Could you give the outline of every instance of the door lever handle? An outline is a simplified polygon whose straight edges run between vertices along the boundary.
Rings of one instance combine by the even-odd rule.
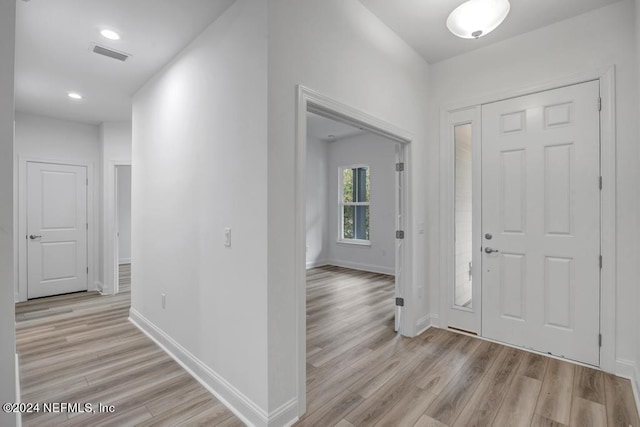
[[[499,250],[490,248],[491,247],[485,247],[484,251],[486,252],[484,253],[490,254],[494,252],[499,252]]]
[[[40,235],[36,235],[32,234],[28,237],[32,240],[35,240],[43,237]]]

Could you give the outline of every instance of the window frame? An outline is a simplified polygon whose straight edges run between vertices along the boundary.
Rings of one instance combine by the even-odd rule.
[[[370,221],[371,209],[371,188],[369,188],[369,202],[344,202],[344,171],[350,169],[367,168],[369,176],[369,187],[371,187],[371,166],[368,164],[353,164],[353,165],[338,166],[338,212],[339,218],[338,225],[338,236],[337,243],[350,245],[371,246],[371,233],[370,222],[368,231],[369,239],[344,238],[344,210],[345,206],[365,206],[369,208],[369,219]]]

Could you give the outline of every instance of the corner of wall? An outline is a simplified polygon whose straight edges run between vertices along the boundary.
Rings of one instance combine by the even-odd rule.
[[[288,427],[292,425],[299,420],[298,413],[298,403],[297,398],[294,398],[284,404],[280,407],[270,413],[268,419],[268,426],[278,427],[283,426]]]
[[[433,326],[431,320],[431,316],[432,315],[428,314],[418,319],[416,323],[416,332],[417,330],[416,336],[420,335]]]
[[[129,321],[154,342],[168,355],[172,358],[196,380],[238,417],[244,423],[250,426],[276,426],[271,420],[292,419],[291,413],[297,416],[297,401],[291,401],[269,414],[203,362],[136,310],[131,307]]]

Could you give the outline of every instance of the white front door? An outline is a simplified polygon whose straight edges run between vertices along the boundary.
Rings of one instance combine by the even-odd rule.
[[[29,162],[27,169],[27,277],[28,299],[87,290],[88,281],[87,258],[87,167],[43,163]]]
[[[599,83],[593,81],[485,105],[482,109],[482,243],[483,254],[482,277],[483,288],[482,333],[485,337],[594,365],[599,365],[600,211],[599,101]]]

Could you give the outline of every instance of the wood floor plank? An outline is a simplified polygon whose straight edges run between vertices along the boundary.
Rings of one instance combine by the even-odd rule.
[[[459,427],[491,425],[512,382],[523,356],[523,352],[520,350],[504,347],[500,353],[495,362],[487,373],[484,379],[454,423],[454,425]]]
[[[401,368],[397,369],[394,377],[388,381],[373,394],[345,417],[346,420],[357,426],[372,425],[381,420],[388,411],[392,409],[395,405],[415,387],[416,379],[417,374],[431,368],[437,358],[428,354],[423,357],[416,357],[407,359],[405,364]]]
[[[480,383],[484,375],[490,368],[499,352],[503,349],[500,345],[483,341],[458,373],[441,392],[438,397],[427,410],[425,414],[445,424],[452,425],[467,403]]]
[[[295,424],[298,426],[308,426],[312,427],[322,425],[334,425],[340,422],[351,410],[359,405],[364,399],[359,395],[348,390],[344,390],[338,394],[319,409],[308,414]]]
[[[613,426],[640,426],[640,420],[637,409],[634,406],[634,398],[632,389],[631,389],[629,380],[620,378],[613,375],[604,373],[605,394],[607,415],[608,425]]]
[[[602,404],[597,403],[591,400],[585,399],[580,397],[574,396],[572,404],[570,426],[581,427],[598,427],[607,425],[607,420],[606,407]]]
[[[604,379],[603,373],[594,369],[581,366],[575,366],[574,392],[574,396],[584,399],[603,405],[605,404]]]
[[[525,352],[523,360],[519,368],[518,374],[521,375],[538,380],[542,383],[546,369],[547,364],[550,358],[544,356],[539,354],[529,352]]]
[[[570,421],[575,365],[570,363],[551,358],[548,362],[540,394],[536,408],[535,413],[547,419],[563,424],[568,425]]]
[[[530,426],[536,406],[536,402],[542,386],[542,382],[528,376],[518,375],[514,379],[510,388],[493,422],[494,426],[506,426],[521,427]]]
[[[410,426],[417,422],[424,412],[437,396],[429,391],[414,386],[410,391],[401,398],[374,426],[381,427]]]
[[[433,394],[439,394],[458,373],[463,367],[471,356],[476,350],[482,341],[464,336],[464,339],[457,344],[454,349],[449,355],[449,357],[440,359],[437,364],[420,379],[417,383],[418,387],[429,390]]]
[[[414,427],[448,427],[447,425],[426,415],[423,415],[414,425]]]

